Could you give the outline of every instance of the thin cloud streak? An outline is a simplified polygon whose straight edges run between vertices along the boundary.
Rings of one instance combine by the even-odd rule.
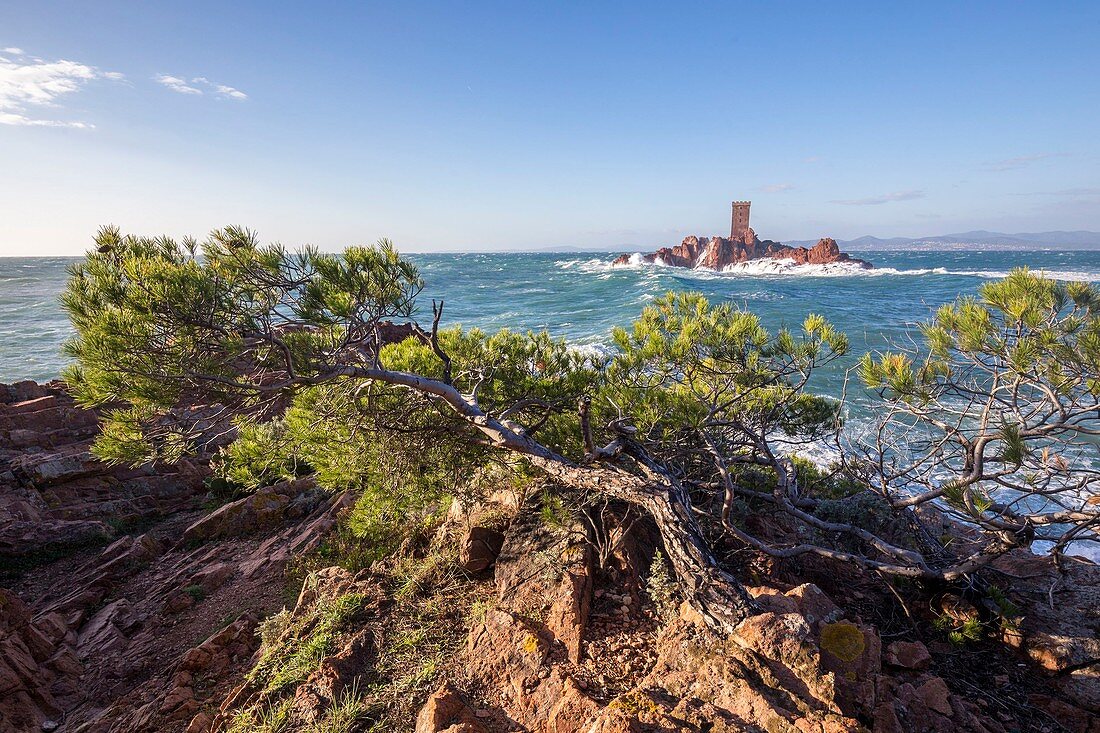
[[[880,205],[893,202],[913,200],[924,198],[924,192],[919,190],[907,190],[858,199],[840,200],[833,200],[829,203],[852,206],[861,206]]]
[[[1055,157],[1065,157],[1066,153],[1038,153],[1036,154],[1023,155],[989,163],[985,166],[986,170],[1001,172],[1019,169],[1040,161]]]
[[[776,193],[794,190],[795,186],[789,183],[779,183],[777,184],[768,184],[761,187],[760,191],[767,193]]]
[[[187,80],[174,76],[162,74],[155,77],[156,81],[172,91],[182,94],[199,95],[203,94],[202,90],[188,84]]]
[[[230,86],[212,81],[205,77],[195,77],[190,79],[164,74],[160,74],[153,78],[159,83],[174,92],[189,95],[202,96],[208,92],[218,97],[242,101],[249,97],[245,92]]]
[[[218,93],[226,97],[239,100],[243,100],[247,99],[247,94],[232,87],[222,85],[218,85],[217,88]]]

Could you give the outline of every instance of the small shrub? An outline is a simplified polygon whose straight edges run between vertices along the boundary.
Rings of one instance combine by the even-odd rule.
[[[333,649],[338,638],[346,625],[361,608],[366,598],[363,594],[351,593],[337,598],[319,602],[312,612],[299,620],[287,622],[283,619],[271,622],[260,630],[261,635],[267,635],[272,642],[270,646],[266,646],[259,661],[249,674],[249,680],[255,684],[262,685],[267,692],[277,692],[301,681],[316,669],[322,659]],[[287,626],[277,637],[275,631],[283,624]]]
[[[359,682],[357,678],[351,685],[347,687],[332,706],[326,712],[323,718],[313,724],[307,729],[307,733],[350,733],[354,730],[355,724],[367,714],[369,706],[359,688]]]
[[[667,622],[675,616],[677,611],[677,587],[670,574],[666,563],[662,554],[657,550],[650,566],[646,589],[648,594],[652,600],[660,618]]]
[[[968,643],[978,641],[984,636],[985,628],[981,621],[975,617],[959,621],[945,613],[937,616],[933,622],[933,626],[939,630],[945,632],[949,642],[956,646],[964,646]]]
[[[866,490],[865,485],[834,466],[826,471],[813,462],[800,456],[792,456],[791,460],[795,467],[797,479],[804,492],[813,496],[825,499],[842,499],[850,497]]]
[[[472,604],[468,616],[471,626],[481,624],[486,620],[489,611],[496,605],[492,599],[479,599]]]
[[[260,638],[262,647],[267,650],[274,647],[290,627],[292,621],[291,612],[285,607],[280,611],[270,616],[260,622],[257,626],[256,633]]]
[[[205,590],[201,585],[193,584],[182,589],[196,603],[202,602],[205,598]]]
[[[215,475],[207,478],[204,485],[207,490],[206,499],[203,504],[203,508],[209,512],[225,504],[241,498],[250,492],[246,487],[219,475]]]
[[[290,728],[293,698],[288,698],[283,700],[268,703],[260,707],[243,709],[235,713],[228,728],[226,733],[282,733]]]
[[[445,553],[441,550],[434,551],[422,558],[405,558],[396,565],[393,574],[398,583],[394,596],[400,600],[406,600],[424,593],[430,593],[435,586],[454,576],[454,565],[455,561],[454,548],[448,548],[449,552]]]
[[[661,713],[661,708],[649,695],[640,691],[634,691],[615,698],[609,705],[609,709],[619,709],[631,715],[645,718],[656,719]]]
[[[559,496],[546,492],[542,492],[540,504],[539,515],[542,522],[547,526],[554,529],[562,529],[569,525],[571,518],[571,513],[563,500]]]
[[[995,607],[995,611],[1000,618],[1006,622],[1013,622],[1021,616],[1022,612],[1020,608],[1007,596],[1004,590],[995,585],[991,585],[986,594]]]

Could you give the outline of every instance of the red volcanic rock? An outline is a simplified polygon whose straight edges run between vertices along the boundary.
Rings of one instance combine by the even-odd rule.
[[[490,528],[474,526],[468,530],[460,546],[458,563],[468,571],[475,573],[483,571],[494,563],[501,550],[504,539],[504,535]]]
[[[721,270],[729,266],[760,259],[791,260],[797,265],[815,264],[850,263],[869,269],[871,264],[842,252],[833,238],[823,238],[812,248],[786,246],[770,240],[759,240],[750,228],[743,240],[720,237],[702,238],[693,235],[685,238],[679,245],[671,248],[665,247],[642,257],[647,262],[680,267]],[[612,263],[618,265],[629,264],[631,255],[621,255]]]

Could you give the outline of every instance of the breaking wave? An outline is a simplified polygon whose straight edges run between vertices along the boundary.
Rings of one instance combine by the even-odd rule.
[[[730,265],[720,270],[705,268],[683,268],[670,265],[659,260],[652,263],[645,261],[641,253],[632,253],[625,264],[613,264],[612,260],[596,258],[561,260],[555,263],[561,269],[606,276],[617,271],[665,272],[675,271],[678,275],[701,278],[729,276],[772,277],[811,277],[828,278],[906,276],[958,276],[985,279],[997,279],[1007,277],[1010,270],[959,269],[946,267],[912,268],[877,267],[866,269],[855,263],[799,264],[792,259],[761,259]],[[1058,280],[1100,282],[1100,271],[1038,269],[1047,276]]]

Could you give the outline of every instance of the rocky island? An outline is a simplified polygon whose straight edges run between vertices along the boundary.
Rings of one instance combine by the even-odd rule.
[[[864,269],[872,269],[872,264],[842,252],[833,238],[822,238],[812,248],[787,246],[771,240],[760,240],[753,229],[748,226],[750,201],[734,201],[730,237],[714,236],[710,237],[688,236],[676,247],[664,247],[641,258],[646,262],[680,267],[722,270],[731,266],[762,259],[790,260],[797,265],[821,265],[839,263],[852,264]],[[615,259],[614,265],[624,265],[633,263],[633,255],[625,254]]]

